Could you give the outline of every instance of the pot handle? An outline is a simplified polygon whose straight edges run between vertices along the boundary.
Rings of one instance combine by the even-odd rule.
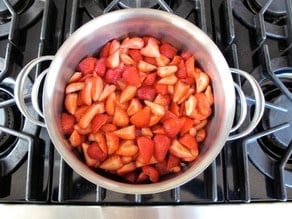
[[[265,100],[264,95],[260,86],[256,80],[256,79],[246,72],[239,69],[231,68],[230,69],[231,73],[240,75],[241,76],[245,78],[250,84],[254,94],[255,100],[255,108],[253,116],[251,121],[247,127],[243,130],[238,133],[229,135],[230,136],[226,139],[229,140],[233,140],[241,138],[247,135],[254,130],[254,129],[257,125],[261,119],[263,115],[265,107]],[[237,130],[242,124],[247,114],[247,105],[245,96],[240,86],[235,83],[234,83],[240,99],[241,105],[241,114],[238,123],[231,129],[230,133],[231,133]]]
[[[14,93],[15,101],[18,108],[25,117],[33,123],[39,126],[46,127],[46,124],[34,116],[28,111],[24,98],[24,92],[23,94],[25,80],[34,67],[41,62],[48,61],[52,61],[54,58],[54,56],[44,56],[34,59],[24,66],[25,67],[21,70],[16,79]],[[43,114],[39,106],[38,101],[38,96],[40,85],[48,71],[48,69],[46,69],[39,75],[38,75],[34,83],[33,84],[31,94],[31,99],[32,105],[34,109],[38,114],[40,117],[44,118]]]

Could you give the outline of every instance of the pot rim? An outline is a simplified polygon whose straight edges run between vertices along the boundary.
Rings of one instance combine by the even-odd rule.
[[[222,81],[226,82],[225,97],[228,97],[224,106],[226,110],[224,121],[224,129],[216,139],[216,145],[212,148],[212,152],[208,152],[208,156],[204,156],[204,159],[199,159],[195,161],[198,164],[195,169],[191,167],[174,179],[167,179],[160,182],[148,184],[130,184],[115,181],[98,174],[93,174],[94,171],[90,169],[87,165],[79,160],[76,156],[72,156],[72,152],[69,152],[68,143],[62,138],[60,133],[56,132],[56,125],[51,118],[53,114],[51,107],[43,107],[45,120],[49,134],[57,150],[72,169],[85,178],[95,184],[108,189],[118,192],[130,194],[150,194],[165,191],[176,187],[189,181],[204,171],[216,158],[222,149],[225,143],[231,129],[235,112],[235,94],[232,77],[227,63],[219,49],[211,39],[200,29],[190,22],[174,14],[154,9],[134,8],[136,9],[124,9],[111,12],[100,16],[92,20],[78,28],[62,45],[57,52],[48,72],[45,84],[43,100],[44,104],[48,103],[50,98],[54,91],[51,86],[51,82],[56,80],[56,74],[64,59],[72,50],[72,45],[77,45],[80,40],[93,32],[92,28],[109,25],[113,22],[118,22],[119,18],[127,19],[137,16],[144,16],[158,18],[179,27],[180,25],[186,31],[190,33],[195,32],[198,39],[203,46],[208,47],[208,51],[212,51],[213,56],[217,66],[224,71],[229,71],[222,75]]]

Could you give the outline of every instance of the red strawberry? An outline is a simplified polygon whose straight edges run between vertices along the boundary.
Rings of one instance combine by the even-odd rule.
[[[184,60],[181,59],[177,66],[178,68],[177,72],[175,73],[176,75],[179,79],[183,79],[187,77],[187,74]]]
[[[187,134],[183,135],[180,139],[179,137],[179,142],[185,146],[189,149],[196,150],[198,150],[198,144],[196,138],[189,134]]]
[[[165,132],[169,137],[174,138],[180,131],[183,125],[183,121],[177,118],[170,118],[166,120],[163,123],[163,127]]]
[[[149,37],[148,41],[145,47],[144,47],[140,50],[142,55],[149,57],[159,57],[160,55],[159,47],[158,42],[155,38],[151,37]]]
[[[95,67],[97,59],[93,57],[90,56],[85,58],[79,63],[77,70],[78,68],[78,71],[80,71],[85,74],[89,74],[93,73],[93,71]]]
[[[169,154],[167,162],[167,171],[170,172],[179,172],[180,170],[180,158],[177,157],[171,154]]]
[[[105,73],[105,81],[108,83],[116,84],[118,80],[122,77],[122,69],[118,68],[114,68],[112,69],[108,69]]]
[[[130,125],[130,126],[125,127],[117,130],[112,133],[116,134],[119,138],[127,140],[132,140],[136,138],[136,130],[134,125]]]
[[[157,66],[157,63],[155,58],[153,57],[149,57],[145,56],[143,60],[145,62],[150,64],[154,66]]]
[[[143,85],[148,85],[149,86],[153,85],[156,79],[156,75],[157,77],[156,73],[149,73],[151,74],[147,74],[147,75],[143,82]]]
[[[78,94],[76,93],[70,93],[66,95],[65,98],[64,102],[65,108],[69,113],[73,115],[73,113],[74,115],[77,109],[77,104]]]
[[[137,89],[137,91],[136,96],[141,100],[148,100],[153,101],[155,97],[156,93],[156,89],[154,87],[150,86],[142,86]]]
[[[158,134],[153,138],[153,140],[155,144],[154,152],[154,156],[158,162],[160,162],[164,160],[169,149],[170,145],[170,140],[166,135]]]
[[[159,180],[159,172],[154,167],[150,166],[143,166],[142,168],[142,172],[149,177],[150,181],[153,182],[158,182]]]
[[[194,120],[188,117],[182,117],[181,119],[183,122],[184,120],[183,125],[180,132],[182,136],[183,135],[185,134],[193,127],[194,123]]]
[[[83,141],[82,143],[82,138],[80,134],[79,134],[77,130],[74,130],[71,134],[69,138],[70,145],[74,147],[78,147],[82,145]]]
[[[107,156],[107,154],[103,152],[99,146],[96,142],[91,143],[87,149],[87,153],[90,158],[101,161],[105,160]]]
[[[71,134],[73,131],[74,130],[75,118],[74,116],[67,113],[62,113],[61,116],[61,126],[64,133],[65,134]]]
[[[106,43],[101,49],[99,54],[100,56],[101,57],[108,57],[109,55],[109,49],[111,45],[111,42]]]
[[[140,76],[138,71],[136,67],[132,66],[126,66],[125,65],[124,70],[122,74],[122,77],[126,83],[129,83],[127,84],[135,86],[137,87],[141,86]]]
[[[104,161],[103,161],[99,167],[102,169],[104,169],[110,171],[114,171],[122,167],[123,165],[122,161],[120,157],[121,156],[115,155],[109,157]]]
[[[98,75],[102,77],[104,76],[106,69],[106,62],[107,62],[105,57],[103,57],[101,58],[96,60],[96,64],[94,69],[93,72],[94,72]]]
[[[139,49],[141,49],[144,45],[144,40],[142,38],[138,37],[131,37],[133,38],[128,38],[128,39],[123,41],[121,45],[121,48]]]
[[[177,49],[175,48],[171,45],[167,43],[162,43],[159,48],[161,54],[167,57],[172,59],[177,53]]]
[[[140,52],[140,50],[136,49],[130,49],[128,52],[132,59],[137,63],[141,60],[143,59],[143,57]]]
[[[105,114],[99,114],[95,115],[91,122],[92,132],[92,133],[96,133],[101,127],[102,126],[106,123],[107,123],[107,122],[109,118],[109,116]]]
[[[106,144],[108,148],[108,153],[109,155],[114,153],[117,149],[118,151],[119,145],[119,139],[117,135],[112,132],[105,132],[106,142]]]
[[[182,57],[184,61],[185,59],[185,61],[191,57],[193,55],[189,52],[185,51],[181,53],[181,59]]]
[[[145,136],[142,136],[137,139],[137,143],[139,148],[138,156],[136,160],[137,161],[144,164],[148,164],[149,163],[152,156],[153,156],[154,150],[154,143],[150,138]]]
[[[147,127],[149,124],[151,116],[151,109],[148,107],[144,107],[144,108],[138,111],[130,118],[130,122],[137,127],[141,128],[143,127]]]
[[[155,87],[156,92],[162,95],[164,95],[168,94],[168,85],[167,84],[163,84],[157,83],[156,82]]]

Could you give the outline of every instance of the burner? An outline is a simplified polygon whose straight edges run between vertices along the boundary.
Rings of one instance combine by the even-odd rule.
[[[286,16],[287,12],[285,1],[286,0],[275,0],[273,1],[272,1],[268,8],[267,7],[266,13],[272,17],[281,17]],[[258,13],[268,2],[270,0],[247,0],[247,3],[250,8],[254,13]]]
[[[22,116],[16,105],[14,101],[13,94],[14,85],[15,81],[10,78],[6,78],[1,82],[0,87],[0,168],[0,177],[5,176],[13,172],[21,163],[26,155],[28,151],[28,143],[19,135],[28,135],[35,136],[37,131],[37,127]],[[31,81],[27,80],[25,86],[27,90],[31,87]],[[29,105],[29,110],[33,110],[31,105]],[[5,131],[8,129],[10,131]]]
[[[17,24],[20,29],[22,29],[26,27],[34,21],[41,13],[43,9],[44,5],[44,1],[40,0],[6,0],[9,2],[18,18],[18,20]],[[1,0],[0,3],[0,37],[8,35],[10,32],[15,30],[10,30],[12,17],[11,13],[8,9],[6,5],[3,0]]]
[[[120,7],[125,8],[153,8],[158,4],[158,0],[120,0],[119,3]]]

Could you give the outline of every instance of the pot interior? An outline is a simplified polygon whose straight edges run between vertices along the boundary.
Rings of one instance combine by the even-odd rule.
[[[175,15],[165,12],[153,9],[124,9],[118,11],[112,12],[99,17],[82,26],[67,39],[57,53],[54,60],[51,64],[45,85],[43,101],[45,105],[44,112],[46,122],[49,134],[57,150],[69,165],[78,173],[90,181],[101,186],[115,191],[127,193],[140,193],[142,194],[160,192],[180,185],[196,176],[209,166],[221,150],[225,142],[231,128],[234,116],[235,104],[235,97],[232,77],[227,64],[223,56],[214,43],[210,40],[206,34],[189,22]],[[214,96],[213,114],[211,119],[207,128],[207,137],[200,147],[200,156],[182,172],[173,177],[172,176],[161,180],[155,187],[151,184],[136,185],[132,185],[125,183],[117,182],[100,175],[86,166],[82,160],[77,157],[65,138],[62,133],[59,120],[61,112],[63,108],[64,90],[66,83],[75,70],[78,63],[86,56],[98,53],[99,49],[109,41],[116,38],[120,39],[134,35],[143,36],[148,35],[169,42],[181,51],[188,51],[192,53],[203,70],[208,73],[211,79]]]

